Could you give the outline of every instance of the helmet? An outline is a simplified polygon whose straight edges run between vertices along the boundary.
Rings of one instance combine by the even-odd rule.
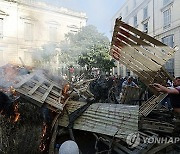
[[[77,144],[75,144],[77,143],[71,140],[67,140],[69,141],[65,141],[60,147],[59,150],[59,154],[79,154],[79,149]]]

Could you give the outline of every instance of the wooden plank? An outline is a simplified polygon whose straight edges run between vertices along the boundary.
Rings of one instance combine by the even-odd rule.
[[[131,66],[126,63],[122,60],[120,59],[115,59],[117,60],[124,65],[129,69],[131,70],[141,78],[141,80],[145,82],[145,84],[147,84],[147,80],[148,81],[146,77],[142,76],[144,75],[140,73],[142,72],[139,72]],[[113,50],[111,50],[110,54],[115,58],[113,54],[112,55]]]
[[[163,99],[168,95],[166,94],[162,94],[162,93],[157,97],[156,97],[152,100],[151,98],[149,102],[148,100],[145,104],[141,105],[139,111],[140,115],[142,115],[146,117],[153,109],[155,109],[162,99]]]
[[[43,85],[44,80],[42,80],[38,82],[28,93],[28,95],[32,95],[41,85],[42,83]]]
[[[58,96],[60,96],[59,92],[52,89],[51,92]],[[45,90],[49,89],[48,88],[48,86],[47,86],[43,84],[43,85],[40,86]],[[34,83],[39,83],[35,80],[32,79],[30,80]],[[60,90],[61,88],[57,86],[54,86]],[[49,82],[49,84],[50,84],[50,83]]]
[[[172,49],[168,47],[168,49],[166,45],[150,36],[144,33],[143,33],[139,30],[129,25],[118,19],[116,19],[116,23],[115,27],[118,26],[120,26],[136,34],[137,35],[138,35],[142,38],[140,39],[144,39],[151,43],[152,43],[157,46],[161,46],[159,47],[162,48],[165,52],[171,54],[172,52],[172,54],[176,52]]]
[[[121,34],[122,34],[127,37],[128,42],[133,45],[138,46],[142,46],[148,50],[150,51],[148,51],[144,50],[146,51],[146,55],[151,58],[155,60],[156,62],[161,64],[162,65],[168,60],[166,59],[170,59],[172,55],[167,54],[163,52],[162,51],[162,50],[154,46],[151,46],[151,44],[147,43],[140,38],[138,38],[131,34],[127,31],[124,30],[120,27],[115,27],[114,33],[113,37],[122,38],[123,38]],[[135,43],[136,41],[136,45],[132,43],[130,43],[131,41],[130,42],[129,38],[133,40]],[[153,51],[153,54],[149,53]]]
[[[138,51],[140,47],[141,49],[140,45],[149,46],[150,46],[150,45],[146,43],[142,40],[141,39],[136,37],[120,28],[119,27],[119,32],[127,36],[128,37],[129,35],[130,39],[131,39],[137,42],[137,45],[132,47],[136,48]],[[161,65],[163,65],[166,61],[161,58],[158,57],[148,51],[145,50],[144,54],[155,61],[157,61],[155,62]],[[116,37],[116,34],[115,35]]]
[[[58,101],[58,99],[59,97],[54,96],[53,94],[50,93],[48,96],[48,97],[52,98],[52,100]],[[41,86],[39,87],[38,92],[41,93],[43,96],[46,91],[46,89],[43,89]],[[31,89],[34,86],[30,84],[30,86],[24,85],[24,86],[27,86],[26,88],[29,87],[29,91],[31,91]],[[29,92],[27,92],[27,95]],[[30,87],[30,86],[32,86]]]
[[[108,135],[118,137],[125,137],[125,134],[129,134],[135,131],[137,131],[138,123],[138,106],[126,106],[119,104],[111,104],[97,103],[92,105],[75,121],[73,129],[77,129],[84,130]],[[70,114],[71,113],[78,108],[82,104],[86,104],[83,102],[79,102],[69,101],[66,107],[67,107],[68,110]],[[59,121],[59,125],[67,127],[68,123],[68,119],[67,114],[65,114],[60,117]],[[105,115],[96,115],[96,113],[102,112],[105,110],[109,110],[109,113],[114,113],[114,117],[109,117],[109,114],[105,113],[103,114]],[[94,115],[93,117],[91,112],[90,114],[89,111],[95,111]],[[125,117],[121,119],[123,120],[116,119],[120,117]],[[132,117],[134,119],[133,124],[131,120]],[[115,113],[117,112],[122,112],[122,115],[121,113],[117,114]],[[105,117],[108,120],[104,120]],[[73,108],[74,109],[70,109],[69,107]],[[131,125],[134,124],[134,126]]]
[[[143,53],[146,53],[143,51],[145,50],[137,46],[133,48],[126,45],[124,43],[117,39],[113,39],[114,42],[115,40],[114,44],[117,48],[119,45],[120,44],[124,45],[124,46],[121,50],[127,53],[132,56],[138,61],[153,71],[154,70],[159,70],[162,66],[156,63],[149,58],[144,55]],[[137,49],[134,49],[135,48]],[[139,51],[141,52],[138,52]]]
[[[49,97],[47,97],[47,100],[46,98],[45,103],[49,104],[59,109],[62,109],[62,104],[60,104],[56,101]],[[36,92],[32,95],[27,97],[33,98],[31,99],[34,99],[40,103],[42,103],[42,104],[45,102],[40,99],[43,97],[43,94],[38,91],[34,91]],[[30,90],[30,88],[29,87],[24,85],[23,88],[19,89],[17,89],[17,91],[22,93],[27,96],[27,91],[25,90],[27,89]],[[26,89],[22,89],[25,88],[26,88]]]
[[[52,89],[54,85],[55,84],[51,84],[49,88],[47,90],[43,96],[41,100],[42,101],[44,102]]]
[[[147,67],[143,64],[138,61],[132,56],[127,53],[126,53],[122,51],[121,52],[117,49],[119,48],[112,47],[112,50],[114,50],[118,52],[120,52],[121,58],[121,59],[124,58],[125,60],[129,60],[130,61],[136,66],[138,66],[138,68],[142,70],[144,74],[145,72],[146,76],[148,76],[153,79],[152,77],[157,74],[154,72],[156,71],[153,71]]]
[[[62,95],[62,90],[60,90],[60,97],[59,96],[58,103],[61,103],[61,99],[62,97],[61,96],[64,96]],[[63,97],[64,98],[64,97]]]
[[[13,86],[16,88],[18,88],[24,84],[33,77],[34,77],[35,73],[31,73],[33,74],[28,75],[28,77],[23,80],[15,85]]]
[[[125,62],[127,66],[128,65],[132,67],[138,71],[139,73],[140,71],[142,75],[143,74],[144,77],[150,81],[152,80],[153,82],[153,79],[151,75],[150,75],[145,71],[140,68],[142,67],[139,67],[133,63],[131,62],[134,60],[130,61],[127,57],[123,57],[121,54],[121,60]],[[113,50],[113,49],[112,48],[112,50]]]
[[[114,53],[112,54],[113,50],[111,50],[110,52],[110,56],[111,54],[112,56],[113,57],[128,68],[128,69],[132,70],[135,74],[139,76],[140,80],[145,83],[145,85],[150,88],[153,93],[157,95],[158,94],[156,90],[151,88],[152,87],[149,87],[149,79],[148,79],[144,76],[140,73],[142,72],[138,72],[137,70],[130,66],[126,63],[120,59],[117,59],[120,57],[114,57]],[[119,54],[118,52],[117,54]]]
[[[167,60],[168,59],[172,58],[168,56],[170,55],[167,55],[162,52],[158,52],[158,50],[154,50],[155,47],[143,46],[142,47],[137,44],[133,42],[129,39],[120,34],[116,34],[117,38],[122,41],[126,42],[128,44],[133,47],[138,46],[143,49],[144,49],[144,54],[151,56],[148,58],[153,58],[153,60],[157,62],[158,63],[159,63],[157,59],[156,61],[154,58],[156,56],[153,56],[150,54],[153,50],[154,52],[152,53],[162,59],[164,59],[164,64]],[[148,48],[148,52],[147,50]]]

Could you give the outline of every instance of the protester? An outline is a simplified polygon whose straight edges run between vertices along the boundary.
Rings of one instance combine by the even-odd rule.
[[[172,107],[175,112],[179,112],[180,114],[180,77],[176,77],[173,83],[173,87],[166,87],[161,85],[157,83],[155,83],[153,84],[156,90],[159,92],[167,93],[169,95]]]
[[[136,85],[133,81],[133,77],[129,77],[127,80],[122,83],[122,88],[124,88],[128,86],[135,87],[137,87],[138,89],[137,83]]]

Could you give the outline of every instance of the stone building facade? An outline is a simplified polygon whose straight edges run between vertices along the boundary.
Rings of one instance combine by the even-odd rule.
[[[174,48],[175,46],[180,47],[180,11],[178,10],[180,5],[180,1],[178,0],[126,0],[124,4],[123,5],[113,17],[112,20],[112,30],[113,32],[114,23],[115,19],[120,16],[122,17],[122,20],[131,25],[159,40],[168,45],[169,46]],[[180,50],[177,50],[173,58],[167,62],[165,66],[168,71],[176,76],[180,76]],[[117,64],[120,68],[114,71],[120,74],[127,75],[128,70],[123,66],[121,64]]]
[[[52,6],[47,5],[46,3],[38,2],[34,0],[1,0],[0,3],[0,65],[10,62],[13,63],[20,63],[19,56],[23,60],[25,64],[30,65],[32,62],[32,55],[33,49],[41,49],[42,45],[50,43],[58,43],[63,40],[65,35],[69,32],[75,33],[79,31],[83,26],[86,26],[87,18],[86,14],[82,12],[77,12],[69,10],[65,8]]]

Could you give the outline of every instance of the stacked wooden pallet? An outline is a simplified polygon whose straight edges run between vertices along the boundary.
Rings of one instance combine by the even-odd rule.
[[[173,55],[175,51],[161,42],[157,40],[129,25],[125,23],[118,19],[116,19],[116,23],[114,29],[113,37],[112,38],[110,54],[117,60],[138,75],[141,80],[148,86],[153,83],[156,82],[166,85],[168,79],[172,79],[172,78],[166,71],[163,67],[163,66]],[[156,91],[152,89],[155,94],[157,92]]]
[[[62,87],[60,87],[54,82],[50,80],[41,74],[41,75],[36,72],[28,75],[23,76],[19,77],[22,79],[15,85],[16,92],[20,93],[21,97],[31,102],[40,107],[46,104],[48,108],[52,110],[57,112],[62,111],[65,104],[65,100],[63,95],[62,94]]]
[[[151,89],[151,91],[157,96],[154,96],[147,101],[147,103],[140,107],[140,114],[146,116],[154,109],[165,96],[166,95],[160,94],[150,85],[151,85],[156,82],[166,86],[168,80],[173,80],[173,77],[165,70],[163,66],[173,55],[175,51],[175,50],[167,46],[161,42],[140,31],[133,27],[125,23],[119,19],[116,19],[111,45],[110,54],[112,57],[124,65],[136,74],[137,74],[140,79],[145,85]]]

